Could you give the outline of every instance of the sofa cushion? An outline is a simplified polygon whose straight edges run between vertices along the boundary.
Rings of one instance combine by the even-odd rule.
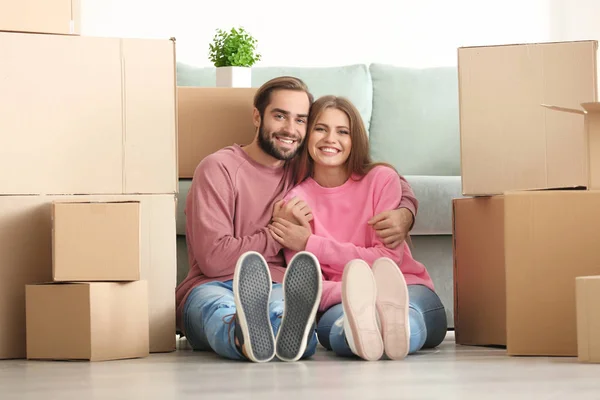
[[[358,109],[368,129],[371,118],[372,106],[372,85],[368,67],[361,64],[336,67],[252,67],[252,87],[259,87],[268,80],[276,77],[285,75],[298,77],[304,81],[313,95],[317,98],[329,94],[346,97],[353,102]],[[216,69],[212,67],[197,67],[177,62],[177,86],[214,87],[216,78]]]
[[[399,67],[380,64],[371,64],[370,71],[373,82],[373,108],[370,132],[371,153],[374,159],[391,163],[404,175],[460,175],[460,153],[458,99],[458,77],[456,67],[448,67],[417,69]]]
[[[372,111],[372,83],[367,65],[358,64],[338,67],[256,67],[252,69],[252,87],[258,87],[270,79],[280,76],[286,75],[298,77],[305,82],[316,99],[325,95],[345,96],[352,101],[359,111],[368,129],[370,123]]]
[[[176,64],[176,72],[177,86],[196,87],[216,87],[216,68],[206,68],[198,67],[178,62]]]

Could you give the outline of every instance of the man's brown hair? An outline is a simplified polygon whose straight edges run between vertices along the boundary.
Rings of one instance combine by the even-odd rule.
[[[257,91],[254,97],[254,106],[259,112],[261,119],[264,118],[264,113],[269,103],[270,103],[271,93],[277,90],[288,90],[301,91],[306,93],[309,100],[309,104],[313,104],[314,98],[307,86],[301,79],[290,76],[281,76],[270,80],[263,84]]]

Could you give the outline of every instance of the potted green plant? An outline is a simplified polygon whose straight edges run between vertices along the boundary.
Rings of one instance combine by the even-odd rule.
[[[231,28],[230,32],[218,28],[209,49],[209,59],[216,68],[216,87],[251,87],[251,68],[255,63],[261,59],[261,54],[257,53],[256,48],[257,40],[243,28]]]

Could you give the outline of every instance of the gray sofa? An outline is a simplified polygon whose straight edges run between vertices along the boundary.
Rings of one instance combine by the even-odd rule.
[[[357,106],[368,128],[372,155],[375,160],[389,162],[408,180],[420,202],[416,223],[411,233],[414,257],[425,264],[433,279],[437,291],[446,307],[449,326],[453,328],[453,285],[452,198],[461,197],[460,156],[457,71],[455,67],[416,69],[377,64],[320,68],[270,67],[255,67],[252,71],[252,86],[257,87],[269,79],[281,75],[292,75],[303,79],[316,97],[328,94],[346,96]],[[177,223],[178,263],[178,283],[187,275],[188,262],[185,238],[185,218],[183,211],[190,180],[180,180]],[[215,87],[215,68],[199,68],[178,62],[177,69],[177,86]]]

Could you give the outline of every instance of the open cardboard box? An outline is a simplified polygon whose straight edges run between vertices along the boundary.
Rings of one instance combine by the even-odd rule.
[[[582,134],[584,120],[577,115],[552,111],[539,105],[548,104],[576,108],[582,103],[598,102],[597,40],[466,47],[458,48],[459,101],[462,192],[466,196],[482,196],[497,195],[516,190],[535,190],[585,187],[588,183],[585,161],[582,155],[586,150],[586,141]]]

